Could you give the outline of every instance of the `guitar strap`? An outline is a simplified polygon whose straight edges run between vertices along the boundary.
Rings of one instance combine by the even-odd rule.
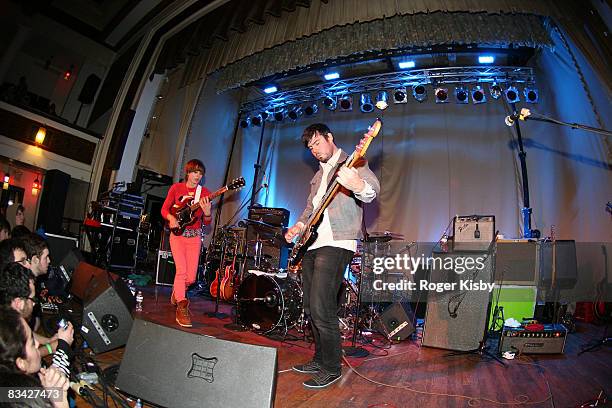
[[[196,190],[194,200],[194,204],[199,201],[202,189],[202,186],[198,184]]]

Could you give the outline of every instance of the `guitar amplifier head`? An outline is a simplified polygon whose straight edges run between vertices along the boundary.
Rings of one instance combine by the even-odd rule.
[[[479,215],[461,216],[457,215],[454,219],[454,251],[478,251],[487,250],[494,238],[495,230],[495,216],[491,215]]]
[[[282,208],[256,207],[250,207],[248,217],[250,220],[261,221],[271,225],[287,228],[289,221],[289,217],[290,213],[289,210]]]

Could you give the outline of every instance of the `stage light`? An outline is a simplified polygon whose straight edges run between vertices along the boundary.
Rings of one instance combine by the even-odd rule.
[[[31,192],[33,196],[37,196],[39,192],[40,188],[40,183],[38,178],[37,176],[33,183]]]
[[[401,69],[405,69],[414,68],[415,66],[415,61],[411,60],[407,60],[409,61],[402,61],[398,63],[398,67]]]
[[[524,92],[525,102],[530,103],[537,103],[539,99],[539,94],[538,90],[534,88],[526,87],[525,89],[524,87]]]
[[[436,88],[434,93],[435,95],[435,103],[447,103],[448,101],[448,89],[446,88]]]
[[[472,100],[474,104],[478,104],[487,102],[486,101],[486,97],[484,92],[481,86],[477,85],[472,88]]]
[[[325,96],[327,97],[324,97],[322,102],[325,108],[326,108],[331,111],[333,111],[336,109],[337,105],[337,98],[329,96]]]
[[[424,85],[419,84],[414,86],[413,86],[412,90],[413,96],[418,102],[422,102],[427,99],[427,94],[426,89]]]
[[[380,110],[385,110],[388,106],[388,95],[386,91],[379,91],[377,94],[375,106]]]
[[[273,86],[269,86],[265,88],[264,87],[264,91],[267,95],[268,94],[274,93],[278,91],[278,88],[276,86],[272,85]]]
[[[495,59],[495,57],[491,55],[482,55],[478,57],[478,62],[481,64],[490,64],[494,63]]]
[[[246,119],[241,119],[239,124],[241,128],[247,128],[250,124],[250,119],[248,118],[244,118]]]
[[[454,91],[456,102],[456,103],[461,104],[465,104],[469,103],[469,99],[467,90],[462,86],[458,86],[460,87],[455,87],[455,91]]]
[[[373,111],[374,110],[374,106],[372,103],[371,97],[369,93],[364,93],[360,95],[360,110],[365,113],[369,113]]]
[[[10,175],[9,173],[5,173],[3,180],[3,190],[7,190],[9,189],[10,181]]]
[[[348,95],[345,95],[340,99],[339,103],[340,111],[352,111],[352,107],[353,101],[352,96]]]
[[[332,80],[339,79],[340,76],[338,72],[330,72],[324,75],[325,80]]]
[[[269,112],[267,111],[262,111],[260,115],[262,119],[262,121],[263,121],[267,120],[269,116]]]
[[[303,114],[302,108],[300,106],[289,111],[287,115],[290,120],[295,121]]]
[[[502,89],[500,85],[499,85],[495,82],[493,82],[490,86],[489,88],[491,97],[494,99],[498,99],[501,95],[502,93]]]
[[[508,103],[515,103],[520,102],[519,92],[518,91],[516,87],[512,86],[510,86],[505,92],[505,96]]]
[[[281,109],[279,110],[278,110],[273,113],[273,117],[276,122],[280,122],[283,121],[285,115],[283,110]]]
[[[304,110],[304,115],[307,116],[311,116],[317,113],[318,111],[318,106],[316,103],[305,107]]]
[[[39,145],[42,145],[45,139],[46,135],[46,128],[42,126],[40,126],[36,134],[35,139],[35,143]]]
[[[393,100],[395,104],[403,104],[407,103],[407,91],[405,87],[401,87],[403,88],[398,88],[394,89],[393,94]]]
[[[250,121],[253,126],[261,126],[263,121],[261,115],[255,115],[250,118]]]

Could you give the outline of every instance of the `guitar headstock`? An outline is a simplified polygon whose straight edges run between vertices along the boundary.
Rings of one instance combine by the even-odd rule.
[[[241,188],[245,186],[245,179],[242,177],[241,177],[233,179],[227,186],[227,189],[230,190],[236,190]]]
[[[376,121],[370,126],[368,131],[363,137],[360,141],[356,148],[355,152],[357,156],[362,157],[364,156],[371,142],[378,134],[382,126],[382,122],[380,119],[376,119]]]

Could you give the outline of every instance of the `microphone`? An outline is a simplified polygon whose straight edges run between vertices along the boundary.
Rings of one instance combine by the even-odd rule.
[[[525,121],[531,114],[530,110],[525,108],[521,108],[520,112],[515,112],[510,115],[506,116],[504,121],[507,126],[513,126],[514,122],[518,119],[519,120]]]

